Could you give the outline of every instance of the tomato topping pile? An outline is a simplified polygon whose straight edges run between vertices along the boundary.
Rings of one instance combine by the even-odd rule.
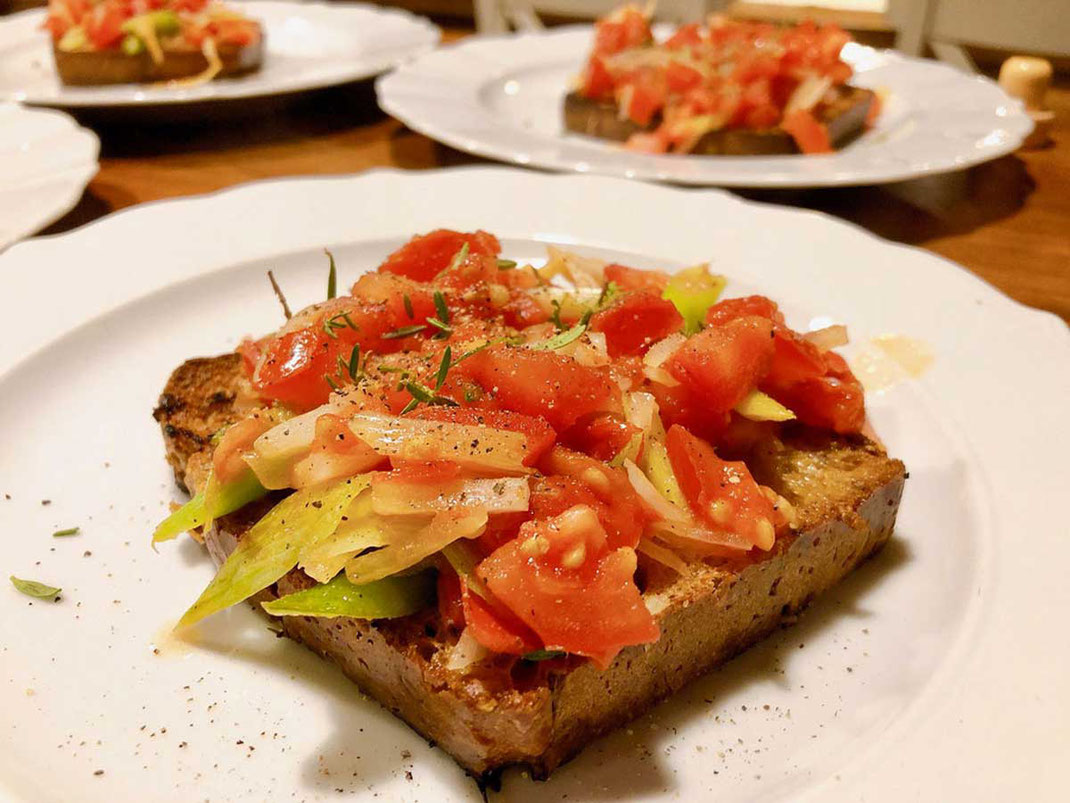
[[[635,5],[626,5],[595,24],[595,42],[581,77],[579,93],[586,98],[617,104],[621,115],[642,128],[626,144],[632,149],[658,153],[690,151],[705,134],[722,129],[761,130],[779,128],[791,136],[802,153],[822,153],[831,150],[827,128],[821,121],[821,110],[838,97],[837,90],[852,76],[852,68],[840,58],[841,50],[851,37],[837,25],[815,25],[812,21],[791,27],[779,27],[766,23],[735,21],[714,14],[707,26],[684,25],[662,43],[655,42],[646,13]]]
[[[442,622],[496,656],[573,655],[606,667],[621,649],[658,639],[658,619],[645,606],[637,569],[645,540],[693,559],[759,560],[792,525],[792,507],[772,489],[760,485],[739,455],[797,422],[839,433],[859,433],[866,421],[862,389],[843,358],[790,329],[776,304],[763,295],[717,300],[723,281],[699,266],[678,277],[556,251],[542,267],[506,260],[494,235],[441,229],[412,239],[349,287],[349,292],[301,310],[275,334],[240,345],[244,373],[272,416],[244,420],[223,434],[213,467],[221,483],[242,474],[244,454],[267,488],[278,488],[280,475],[301,489],[335,478],[370,472],[370,501],[361,516],[401,517],[381,528],[398,542],[374,543],[382,552],[353,552],[359,568],[408,549],[416,560],[434,559],[438,570],[438,608]],[[452,521],[463,544],[420,553],[414,515]],[[624,21],[600,45],[608,50],[645,36],[638,26]],[[345,536],[364,549],[359,527]]]
[[[247,46],[260,38],[259,26],[253,21],[242,17],[239,12],[205,0],[49,0],[48,13],[44,25],[56,43],[69,43],[72,50],[118,50],[127,37],[139,37],[131,30],[124,30],[124,23],[136,17],[157,14],[154,18],[147,18],[159,41],[174,49],[200,49],[205,39],[213,39],[217,45]],[[166,17],[159,16],[158,12],[167,13]]]

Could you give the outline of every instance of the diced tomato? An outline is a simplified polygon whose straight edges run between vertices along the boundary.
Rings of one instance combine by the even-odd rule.
[[[753,129],[762,129],[774,127],[780,119],[780,112],[776,106],[770,103],[765,105],[757,106],[747,111],[743,123],[747,127]]]
[[[381,353],[391,353],[405,347],[412,339],[386,338],[382,336],[396,329],[395,321],[384,304],[371,304],[348,297],[339,297],[294,317],[289,324],[291,329],[276,337],[262,342],[260,359],[252,375],[253,386],[263,398],[278,400],[299,410],[307,410],[325,402],[332,389],[326,378],[330,375],[336,383],[341,380],[343,369],[341,363],[349,360],[354,346],[359,344],[363,350],[373,349]]]
[[[694,514],[712,528],[737,534],[764,550],[770,549],[774,543],[776,526],[785,520],[754,479],[744,463],[721,460],[709,444],[697,438],[681,426],[673,426],[668,431],[666,444],[673,471]]]
[[[609,263],[604,270],[604,280],[613,282],[622,290],[647,290],[659,294],[664,290],[669,278],[668,274],[661,271],[651,270],[640,270],[616,263]]]
[[[702,73],[695,69],[676,61],[670,61],[665,71],[668,91],[674,93],[681,94],[695,88],[702,83]]]
[[[609,413],[604,414],[600,413],[583,419],[566,432],[562,439],[568,446],[602,461],[610,461],[630,443],[633,437],[642,434],[642,430],[628,423],[621,416]]]
[[[652,38],[649,22],[643,13],[636,8],[626,7],[614,13],[613,18],[597,21],[595,28],[595,39],[594,52],[601,55],[610,55],[626,49],[640,46],[648,43]]]
[[[771,395],[794,412],[799,420],[808,425],[827,428],[842,434],[860,432],[865,421],[864,389],[841,356],[832,352],[825,352],[823,356],[828,368],[823,376],[806,379],[787,386],[771,389]]]
[[[745,297],[725,299],[718,302],[707,311],[705,322],[710,325],[721,325],[735,319],[746,316],[758,316],[767,318],[775,323],[784,324],[784,319],[777,305],[765,296],[754,295]]]
[[[613,301],[610,306],[594,314],[590,320],[589,327],[592,331],[605,333],[609,356],[615,358],[628,354],[643,354],[652,344],[683,328],[684,322],[674,304],[649,291],[633,291],[625,293]]]
[[[513,410],[529,416],[542,417],[558,432],[566,430],[582,417],[596,411],[617,411],[621,410],[620,391],[605,367],[585,366],[568,357],[554,352],[512,347],[496,346],[477,353],[457,366],[452,372],[457,379],[467,379],[483,389],[485,397],[478,405]]]
[[[805,154],[819,154],[832,152],[832,148],[827,127],[816,119],[810,111],[801,109],[786,113],[781,122],[781,128],[790,135],[801,152]]]
[[[707,311],[707,323],[716,326],[748,316],[763,316],[774,323],[774,351],[768,372],[759,384],[759,388],[792,410],[802,423],[831,429],[840,433],[859,432],[865,418],[863,388],[842,358],[833,352],[824,352],[787,327],[776,304],[763,295],[723,300]]]
[[[458,631],[464,627],[465,621],[460,578],[453,570],[444,569],[438,572],[437,585],[437,599],[440,616],[444,624]]]
[[[524,435],[527,441],[527,446],[523,463],[529,466],[534,465],[553,444],[557,435],[544,418],[537,416],[526,415],[508,410],[482,409],[463,407],[430,406],[418,408],[411,416],[427,420],[442,421],[518,432]]]
[[[426,284],[417,282],[400,275],[385,273],[365,273],[351,288],[351,295],[369,302],[386,305],[390,325],[394,328],[412,325],[425,324],[427,318],[438,316],[434,301],[434,290]]]
[[[429,281],[448,266],[466,243],[469,247],[469,253],[495,256],[501,252],[501,245],[495,236],[483,231],[464,233],[446,229],[438,229],[427,234],[415,237],[399,249],[388,256],[378,268],[379,272],[395,273],[420,281]]]
[[[637,70],[623,87],[621,93],[623,112],[631,121],[642,127],[649,126],[654,117],[664,105],[668,89],[664,74],[653,68],[643,68]]]
[[[99,49],[107,49],[117,44],[124,36],[121,26],[129,16],[116,4],[109,4],[105,3],[97,6],[85,17],[84,24],[87,36],[92,44]]]
[[[602,525],[608,534],[610,548],[625,547],[635,548],[646,521],[644,509],[624,470],[610,467],[599,459],[556,445],[539,465],[547,475],[549,486],[535,486],[532,492],[531,510],[535,519],[556,515],[574,504],[587,504],[595,510]],[[577,488],[574,483],[558,483],[563,477],[582,484],[585,488]]]
[[[730,321],[722,326],[711,326],[692,336],[670,357],[665,366],[669,373],[705,402],[709,410],[716,412],[727,412],[742,400],[768,372],[774,350],[772,322],[764,318],[750,316]]]
[[[634,580],[637,559],[633,550],[626,548],[609,551],[605,534],[593,509],[577,505],[552,519],[524,524],[518,539],[506,544],[480,563],[476,571],[494,594],[538,635],[546,647],[590,657],[599,668],[606,668],[622,647],[656,641],[659,635],[659,628],[644,603]]]
[[[601,57],[597,55],[592,55],[582,76],[580,94],[586,97],[594,99],[602,99],[612,95],[614,87],[614,82]]]
[[[201,11],[208,5],[208,0],[172,0],[172,7],[177,11],[188,11],[196,13]]]
[[[679,27],[671,37],[664,42],[665,47],[671,49],[679,49],[691,47],[701,44],[702,40],[699,23],[690,23]]]
[[[492,652],[510,655],[523,655],[542,648],[542,644],[537,635],[505,605],[492,603],[472,591],[462,582],[462,595],[464,620],[469,631],[478,643]]]

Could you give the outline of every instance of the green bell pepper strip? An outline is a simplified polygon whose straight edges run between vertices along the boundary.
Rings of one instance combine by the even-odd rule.
[[[178,622],[177,628],[186,627],[212,614],[244,600],[274,583],[297,565],[300,553],[307,546],[331,535],[337,528],[354,498],[369,486],[369,477],[358,476],[345,479],[331,484],[298,490],[280,502],[246,532],[200,597]]]
[[[276,616],[311,616],[328,618],[341,616],[365,619],[385,619],[411,615],[435,603],[435,581],[433,572],[423,572],[415,575],[390,577],[358,586],[349,582],[343,573],[328,582],[261,604],[265,611]]]

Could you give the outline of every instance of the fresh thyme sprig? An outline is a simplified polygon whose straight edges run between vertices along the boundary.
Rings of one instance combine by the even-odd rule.
[[[331,251],[327,249],[323,249],[329,260],[329,270],[327,290],[327,299],[334,299],[337,294],[337,273],[335,260]]]
[[[382,335],[382,339],[399,339],[411,336],[427,329],[427,324],[417,324],[398,328]]]
[[[339,336],[336,330],[347,328],[347,327],[355,331],[359,331],[359,327],[353,322],[348,311],[344,311],[331,317],[324,322],[323,328],[328,337],[335,339]]]

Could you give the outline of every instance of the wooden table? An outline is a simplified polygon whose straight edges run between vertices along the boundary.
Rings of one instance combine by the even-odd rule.
[[[410,131],[377,109],[371,86],[365,82],[285,100],[246,105],[240,118],[177,122],[149,127],[83,116],[100,134],[103,144],[101,168],[77,208],[47,231],[64,231],[111,212],[141,202],[213,191],[252,180],[284,176],[347,173],[380,166],[423,169],[481,162]],[[1056,313],[1070,322],[1070,85],[1069,81],[1050,92],[1050,101],[1058,116],[1053,145],[1043,150],[1015,154],[963,172],[878,187],[780,192],[744,192],[748,198],[821,210],[861,225],[886,238],[923,247],[963,264],[1020,302]],[[462,36],[462,31],[450,31],[446,38]]]

